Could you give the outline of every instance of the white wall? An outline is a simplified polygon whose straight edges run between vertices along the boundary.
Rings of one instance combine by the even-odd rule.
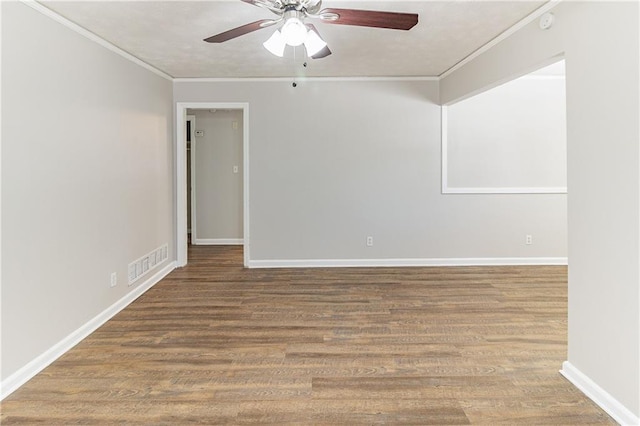
[[[171,83],[68,29],[22,3],[2,1],[2,318],[2,378],[3,382],[133,290],[127,286],[127,264],[165,243],[173,246],[173,212],[172,97]],[[118,286],[110,288],[110,272],[117,272]]]
[[[566,186],[567,159],[566,154],[566,103],[564,75],[553,76],[535,74],[522,77],[446,107],[446,173],[443,177],[450,191],[531,191],[563,191]]]
[[[217,243],[230,240],[239,240],[243,238],[242,150],[243,138],[242,110],[189,110],[189,114],[195,116],[195,129],[204,131],[204,137],[196,136],[190,147],[195,153],[195,180],[194,184],[196,195],[195,209],[197,217],[195,223],[196,235],[192,224],[192,242],[196,244]],[[234,174],[234,166],[238,168]]]
[[[566,256],[566,197],[562,195],[498,195],[486,196],[442,195],[440,177],[440,112],[437,81],[312,80],[299,82],[295,89],[289,81],[241,82],[200,82],[178,81],[174,86],[175,102],[249,102],[250,220],[250,265],[265,266],[309,260],[339,261],[414,259],[448,263],[451,257],[463,262],[491,258],[562,258]],[[525,246],[525,234],[534,234],[535,245]],[[374,236],[374,247],[366,247],[366,236]]]
[[[569,256],[569,338],[568,365],[595,383],[592,389],[601,390],[601,397],[611,396],[631,414],[626,421],[636,421],[640,415],[640,209],[639,55],[639,11],[637,2],[563,2],[554,8],[555,25],[547,31],[540,30],[536,20],[441,81],[441,100],[447,104],[514,75],[520,75],[552,57],[564,53],[566,61],[567,105]],[[620,408],[621,418],[626,411]]]

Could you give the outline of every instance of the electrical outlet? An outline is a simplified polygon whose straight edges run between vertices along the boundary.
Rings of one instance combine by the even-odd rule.
[[[111,287],[115,287],[117,284],[117,274],[116,272],[112,272],[110,278],[110,285]]]
[[[525,242],[526,245],[531,245],[533,244],[532,235],[526,235]]]
[[[366,246],[371,247],[373,246],[373,238],[372,236],[368,236],[366,239]]]

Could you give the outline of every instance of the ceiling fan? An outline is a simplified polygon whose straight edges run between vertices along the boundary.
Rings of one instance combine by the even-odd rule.
[[[318,59],[328,56],[331,52],[313,24],[305,23],[306,18],[317,19],[325,23],[403,30],[409,30],[418,23],[418,14],[366,10],[331,8],[321,9],[321,0],[240,0],[265,9],[277,15],[275,19],[265,19],[246,24],[207,38],[203,40],[210,43],[221,43],[263,28],[269,27],[284,22],[263,45],[268,50],[276,56],[282,57],[286,46],[298,46],[304,44],[308,56],[314,59]]]

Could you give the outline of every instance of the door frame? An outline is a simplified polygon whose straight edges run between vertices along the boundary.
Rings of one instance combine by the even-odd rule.
[[[194,167],[195,159],[195,125],[196,119],[195,115],[186,115],[186,122],[191,122],[190,131],[190,142],[189,159],[191,167],[190,172],[190,193],[189,190],[189,185],[187,185],[187,195],[190,199],[191,205],[190,217],[191,221],[191,228],[188,227],[187,232],[191,231],[191,239],[192,245],[196,231],[196,209],[195,201],[196,203],[195,190],[196,192],[195,183],[195,171]]]
[[[250,258],[249,211],[249,104],[237,102],[176,102],[176,135],[175,170],[176,194],[176,221],[175,225],[176,239],[176,260],[178,268],[184,266],[188,263],[187,252],[188,245],[187,224],[187,183],[186,174],[187,170],[186,153],[186,131],[187,109],[236,109],[242,111],[243,121],[243,238],[244,266],[248,267]]]

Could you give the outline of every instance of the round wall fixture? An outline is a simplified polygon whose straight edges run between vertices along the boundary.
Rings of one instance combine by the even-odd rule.
[[[554,17],[553,13],[549,12],[547,12],[540,17],[539,24],[540,29],[544,30],[548,29],[552,26],[554,21]]]

